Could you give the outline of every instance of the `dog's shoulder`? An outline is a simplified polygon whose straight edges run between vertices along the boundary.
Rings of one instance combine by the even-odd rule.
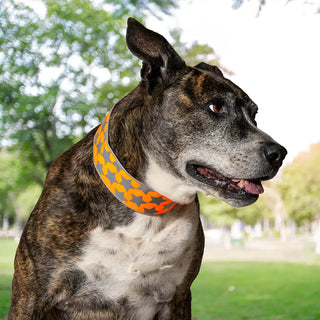
[[[77,220],[81,219],[81,213],[95,211],[92,206],[96,203],[109,203],[112,199],[111,195],[104,189],[103,184],[96,171],[93,162],[93,141],[95,133],[98,128],[95,128],[90,132],[86,136],[57,158],[52,164],[48,171],[45,181],[43,190],[38,202],[33,213],[41,214],[42,218],[57,219],[65,223],[67,218],[74,215]]]
[[[51,166],[47,174],[41,195],[35,207],[30,216],[21,239],[22,244],[25,240],[30,246],[30,251],[35,250],[41,246],[44,250],[44,256],[47,256],[45,248],[56,247],[59,252],[58,256],[63,260],[65,255],[69,255],[74,256],[78,251],[81,245],[81,241],[91,229],[100,224],[107,228],[111,224],[107,209],[108,203],[112,202],[114,198],[105,190],[101,180],[97,174],[93,164],[93,139],[97,128],[95,128],[82,139],[56,159]],[[52,256],[52,263],[60,263],[56,256]],[[34,243],[38,243],[36,248],[32,249]],[[40,255],[38,261],[42,261]]]

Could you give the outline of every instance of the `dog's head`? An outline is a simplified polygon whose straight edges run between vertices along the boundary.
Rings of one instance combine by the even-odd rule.
[[[142,81],[141,86],[145,89],[146,113],[146,119],[145,124],[148,134],[143,143],[148,156],[180,183],[184,184],[190,190],[201,191],[214,196],[234,206],[244,206],[253,203],[263,191],[261,180],[268,180],[275,176],[279,169],[286,154],[286,150],[265,133],[258,129],[255,120],[257,107],[247,94],[225,77],[217,67],[202,63],[194,67],[188,67],[171,46],[162,36],[146,28],[134,19],[128,19],[127,43],[130,50],[144,62],[141,72]]]

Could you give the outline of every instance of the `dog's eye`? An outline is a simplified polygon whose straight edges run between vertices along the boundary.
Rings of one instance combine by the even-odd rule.
[[[210,110],[214,112],[215,113],[223,113],[224,111],[224,110],[223,106],[216,104],[210,104],[209,106]]]

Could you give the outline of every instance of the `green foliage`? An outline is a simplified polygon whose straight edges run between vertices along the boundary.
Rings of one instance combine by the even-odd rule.
[[[26,189],[22,191],[18,194],[15,203],[14,201],[15,211],[15,220],[24,223],[27,219],[30,213],[33,209],[41,193],[42,189],[38,184],[35,184],[31,185]]]
[[[115,3],[110,7],[110,12],[94,6],[90,0],[56,1],[49,0],[44,2],[46,9],[46,17],[42,18],[29,7],[13,0],[4,0],[0,8],[0,21],[1,25],[0,40],[2,53],[0,59],[0,112],[1,119],[0,126],[1,138],[10,141],[11,148],[22,153],[25,160],[36,166],[39,165],[47,170],[54,159],[73,143],[77,137],[90,129],[113,103],[117,99],[130,89],[136,80],[137,63],[126,50],[123,32],[126,21],[125,15],[133,12],[132,4],[137,2]],[[109,75],[105,82],[117,87],[119,91],[109,96],[105,93],[98,73]],[[133,80],[133,84],[124,84],[121,79],[126,76]],[[146,8],[146,1],[137,3],[138,9]],[[139,18],[143,18],[143,11],[133,11]],[[43,172],[39,171],[36,181],[42,181]],[[172,1],[165,1],[162,4],[165,10]]]
[[[300,5],[304,6],[313,7],[314,9],[314,14],[318,14],[320,12],[320,8],[319,1],[315,0],[316,1],[304,1],[300,2]],[[261,0],[255,0],[255,2],[257,6],[257,16],[259,16],[261,11],[263,10],[263,7],[268,3],[273,1]],[[239,9],[245,2],[249,2],[251,0],[233,0],[232,8],[235,9]],[[287,5],[289,2],[293,2],[295,0],[287,0],[286,3]],[[296,2],[299,4],[297,0]]]
[[[252,205],[242,208],[236,208],[229,205],[211,196],[207,196],[201,193],[200,192],[199,197],[201,204],[200,208],[201,214],[211,221],[218,225],[223,226],[231,226],[234,221],[238,219],[250,225],[254,225],[260,218],[266,217],[270,217],[272,214],[270,207],[267,204],[266,200],[268,196],[262,195],[258,201]]]
[[[219,65],[219,60],[216,55],[213,49],[209,46],[205,44],[199,44],[198,42],[194,42],[190,45],[185,44],[181,39],[181,29],[175,29],[170,32],[170,34],[173,39],[173,45],[177,50],[178,54],[186,61],[187,65],[194,66],[200,62],[205,62],[212,65]]]
[[[13,149],[22,153],[25,161],[35,166],[39,166],[47,170],[55,158],[74,143],[78,136],[82,135],[99,122],[106,110],[112,106],[116,100],[132,89],[137,82],[138,68],[138,60],[132,58],[125,45],[124,31],[127,17],[131,14],[142,20],[149,10],[166,12],[176,4],[174,0],[139,1],[133,0],[111,2],[107,5],[99,4],[89,0],[48,0],[43,2],[47,14],[43,18],[31,8],[15,0],[4,0],[0,7],[0,43],[1,47],[0,62],[0,138],[10,143]],[[36,176],[36,181],[42,184],[43,170],[33,170]]]
[[[233,9],[239,9],[245,1],[246,0],[233,0],[233,6],[232,4]],[[265,5],[265,0],[257,0],[257,2],[259,5],[259,11],[261,10],[263,5]]]
[[[11,220],[13,220],[15,212],[14,207],[14,201],[15,201],[14,197],[15,191],[17,184],[18,174],[17,169],[19,165],[19,160],[12,156],[6,153],[2,152],[1,154],[0,169],[1,174],[0,183],[0,226],[2,225],[2,221],[4,216],[5,216]]]
[[[309,152],[302,153],[295,158],[293,162],[285,167],[283,171],[282,182],[277,185],[286,207],[289,216],[299,225],[303,225],[312,221],[320,215],[320,177],[319,173],[320,153],[320,141],[319,143],[312,145]]]
[[[46,15],[37,14],[27,3],[14,0],[2,0],[0,8],[0,147],[6,145],[5,151],[0,154],[2,174],[0,184],[0,222],[3,216],[25,220],[26,212],[33,207],[40,190],[34,184],[41,186],[46,172],[55,158],[98,123],[108,109],[138,83],[139,63],[128,51],[126,47],[124,33],[127,17],[133,15],[142,21],[149,10],[168,12],[176,3],[172,0],[138,1],[134,0],[114,1],[107,4],[85,0],[44,0],[42,4]]]
[[[30,181],[33,174],[32,167],[23,164],[23,160],[19,157],[17,152],[13,153],[9,153],[3,150],[0,155],[1,160],[0,165],[1,176],[0,181],[0,227],[2,224],[3,218],[7,217],[11,223],[15,220],[21,222],[25,222],[35,203],[41,192],[41,188],[39,184]]]
[[[125,30],[127,17],[132,16],[143,21],[147,14],[156,14],[161,11],[168,14],[171,8],[176,7],[176,0],[116,0],[110,1],[72,0],[42,0],[43,14],[36,13],[28,3],[17,0],[2,0],[0,8],[0,147],[6,146],[5,154],[11,153],[12,157],[9,162],[0,154],[3,159],[1,169],[7,173],[0,178],[0,215],[25,217],[19,207],[19,199],[28,198],[27,194],[38,194],[40,190],[34,191],[35,183],[42,187],[45,174],[53,160],[101,121],[107,110],[113,106],[115,102],[135,87],[139,79],[140,61],[128,51],[125,41]],[[174,45],[181,49],[184,57],[189,62],[196,63],[206,55],[213,56],[213,50],[208,46],[195,43],[191,46],[186,46],[179,38],[179,31],[175,31],[177,41]],[[25,208],[30,208],[35,198],[30,196],[30,203]],[[24,190],[30,186],[34,189],[30,191]]]

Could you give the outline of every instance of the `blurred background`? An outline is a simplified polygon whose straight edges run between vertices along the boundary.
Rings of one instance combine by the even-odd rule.
[[[289,153],[280,174],[273,180],[264,184],[265,192],[254,205],[240,209],[233,208],[213,198],[200,194],[202,219],[206,236],[206,248],[202,270],[193,287],[193,319],[274,319],[320,319],[320,66],[320,0],[314,0],[62,0],[1,0],[0,15],[0,319],[6,319],[9,305],[14,253],[23,227],[40,194],[46,172],[54,159],[82,137],[101,121],[108,110],[139,82],[140,62],[126,49],[125,38],[126,19],[132,15],[150,28],[164,35],[190,66],[202,61],[218,65],[225,75],[246,91],[259,107],[258,126],[287,148]]]

